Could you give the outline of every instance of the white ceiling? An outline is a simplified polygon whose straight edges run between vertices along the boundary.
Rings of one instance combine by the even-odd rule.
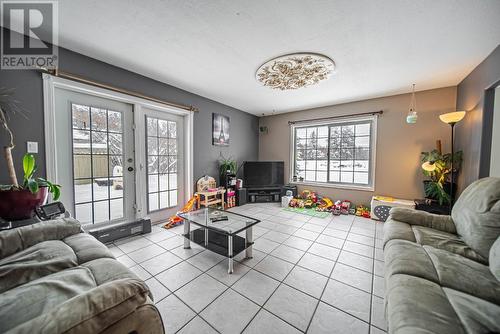
[[[59,2],[59,19],[60,45],[75,51],[130,70],[248,112],[259,115],[273,111],[284,112],[409,92],[414,82],[420,90],[456,85],[500,43],[500,0],[346,0],[342,1],[266,0],[231,0],[219,1],[183,0],[173,1],[151,0],[65,0]],[[255,72],[262,63],[279,55],[305,51],[321,53],[333,59],[336,64],[335,74],[324,83],[293,91],[281,91],[262,86],[255,78]]]

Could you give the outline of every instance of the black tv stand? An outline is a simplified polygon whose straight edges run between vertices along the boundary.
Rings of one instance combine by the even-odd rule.
[[[281,198],[281,186],[276,187],[259,187],[247,188],[248,203],[274,202],[280,202]]]

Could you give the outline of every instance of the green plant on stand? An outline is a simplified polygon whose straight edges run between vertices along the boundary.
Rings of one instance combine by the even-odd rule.
[[[219,161],[219,172],[221,176],[222,176],[229,172],[229,173],[234,174],[236,173],[237,165],[236,161],[231,159],[232,158],[221,158]]]
[[[424,176],[428,177],[430,179],[424,181],[424,190],[426,198],[437,200],[440,205],[449,204],[451,199],[449,194],[453,183],[455,184],[454,180],[450,180],[451,170],[451,163],[453,158],[453,163],[455,175],[460,168],[463,158],[463,152],[461,151],[455,152],[454,156],[452,157],[451,153],[443,154],[438,150],[436,149],[431,152],[421,152],[422,171]]]

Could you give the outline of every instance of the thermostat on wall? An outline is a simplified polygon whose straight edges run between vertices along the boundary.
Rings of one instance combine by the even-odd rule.
[[[38,142],[34,142],[28,141],[27,144],[27,153],[38,153]]]

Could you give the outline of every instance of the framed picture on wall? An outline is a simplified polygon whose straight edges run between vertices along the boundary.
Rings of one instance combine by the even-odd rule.
[[[230,118],[224,115],[213,113],[212,122],[212,141],[213,145],[218,146],[229,146],[230,140]]]

